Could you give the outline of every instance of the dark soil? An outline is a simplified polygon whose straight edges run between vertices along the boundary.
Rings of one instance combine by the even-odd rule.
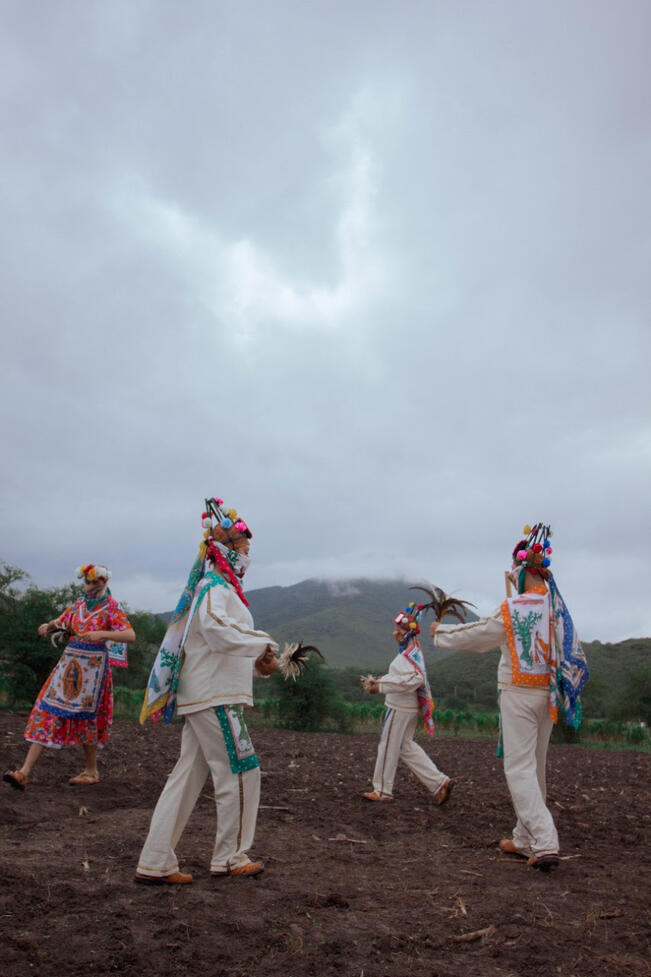
[[[362,800],[375,761],[376,735],[299,734],[280,730],[259,730],[253,733],[263,769],[263,793],[254,854],[265,861],[265,873],[257,879],[211,879],[208,869],[216,816],[208,783],[177,850],[183,870],[193,872],[195,883],[185,887],[149,887],[133,884],[134,870],[155,801],[177,754],[181,727],[144,727],[119,722],[101,759],[102,783],[93,787],[69,787],[66,780],[83,767],[81,750],[45,753],[24,795],[1,783],[2,835],[0,907],[1,972],[5,977],[125,974],[297,977],[301,975],[471,977],[643,975],[648,973],[648,885],[649,756],[627,752],[608,752],[573,746],[551,746],[549,764],[550,804],[560,831],[564,859],[556,872],[546,875],[496,851],[497,840],[510,833],[514,817],[493,742],[442,738],[422,743],[443,771],[459,780],[449,804],[440,809],[406,770],[398,771],[395,802],[376,806]],[[0,714],[3,770],[17,765],[24,755],[24,715]]]

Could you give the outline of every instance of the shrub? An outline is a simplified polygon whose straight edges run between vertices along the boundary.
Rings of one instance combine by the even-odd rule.
[[[277,717],[276,724],[282,727],[303,731],[318,731],[325,726],[328,719],[333,719],[336,725],[349,723],[348,719],[344,714],[346,704],[337,694],[332,676],[326,666],[314,658],[309,659],[304,672],[295,682],[290,679],[286,681],[276,671],[271,679],[273,694],[277,702]]]

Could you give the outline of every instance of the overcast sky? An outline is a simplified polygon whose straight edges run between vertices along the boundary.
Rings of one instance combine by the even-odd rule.
[[[651,409],[649,387],[650,331],[651,5],[645,0],[484,0],[184,0],[0,0],[0,226],[2,476],[0,559],[27,569],[39,586],[63,585],[81,562],[108,562],[114,593],[134,607],[159,611],[173,607],[196,552],[204,496],[217,494],[240,510],[255,534],[248,588],[296,583],[308,577],[403,576],[410,582],[425,577],[490,611],[503,597],[503,569],[525,522],[550,521],[555,531],[552,569],[583,637],[609,640],[651,635],[650,564]]]

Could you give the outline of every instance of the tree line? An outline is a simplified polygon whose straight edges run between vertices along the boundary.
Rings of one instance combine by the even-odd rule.
[[[0,562],[0,703],[10,708],[30,707],[61,652],[36,634],[39,624],[54,618],[84,593],[80,583],[44,589],[36,587],[25,570]],[[302,730],[336,729],[343,732],[382,720],[383,698],[367,696],[360,687],[358,668],[331,669],[312,659],[299,682],[284,682],[277,673],[268,681],[256,680],[254,687],[258,713],[268,722]],[[621,649],[592,642],[588,656],[592,676],[583,694],[584,718],[604,740],[630,739],[626,724],[651,724],[651,674],[648,667],[648,638],[624,643],[632,667],[621,669]],[[459,655],[438,662],[428,669],[437,709],[438,727],[455,732],[461,730],[491,733],[497,722],[496,683],[497,652],[484,655]],[[137,715],[152,663],[167,628],[160,615],[125,608],[136,633],[136,642],[129,647],[129,669],[116,668],[113,672],[118,716]],[[568,736],[561,729],[554,735],[562,740]]]

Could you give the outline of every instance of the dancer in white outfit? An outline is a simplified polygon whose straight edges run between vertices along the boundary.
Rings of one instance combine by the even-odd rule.
[[[192,875],[180,872],[175,849],[209,773],[213,779],[217,814],[217,831],[210,869],[212,875],[255,876],[263,870],[262,863],[251,861],[246,853],[253,844],[260,793],[260,767],[244,721],[243,706],[252,704],[252,674],[267,676],[278,668],[277,646],[265,632],[256,631],[239,583],[248,564],[250,531],[234,510],[224,510],[222,500],[208,500],[203,516],[206,536],[153,668],[140,721],[161,715],[169,722],[176,711],[185,717],[180,757],[159,798],[139,861],[135,880],[151,884],[184,884],[192,881]]]
[[[546,755],[551,732],[560,708],[568,724],[577,728],[581,720],[580,693],[588,677],[587,665],[570,616],[549,569],[551,552],[549,527],[539,524],[524,529],[527,536],[515,545],[509,583],[516,586],[517,595],[504,601],[491,616],[466,624],[454,625],[431,624],[430,631],[436,647],[462,651],[485,652],[499,645],[501,649],[498,677],[500,715],[505,775],[516,815],[516,824],[511,838],[502,840],[498,846],[504,853],[527,858],[532,867],[548,870],[558,864],[559,841],[555,824],[546,803]]]
[[[361,679],[365,692],[385,694],[386,708],[373,778],[373,791],[363,794],[367,800],[376,802],[391,801],[393,797],[393,786],[398,763],[401,759],[415,775],[436,798],[439,805],[447,801],[455,782],[439,770],[425,751],[413,741],[419,715],[423,718],[424,728],[433,736],[433,703],[421,648],[417,636],[420,632],[415,605],[410,603],[394,620],[394,635],[400,650],[393,660],[387,673],[381,677],[366,676]]]

